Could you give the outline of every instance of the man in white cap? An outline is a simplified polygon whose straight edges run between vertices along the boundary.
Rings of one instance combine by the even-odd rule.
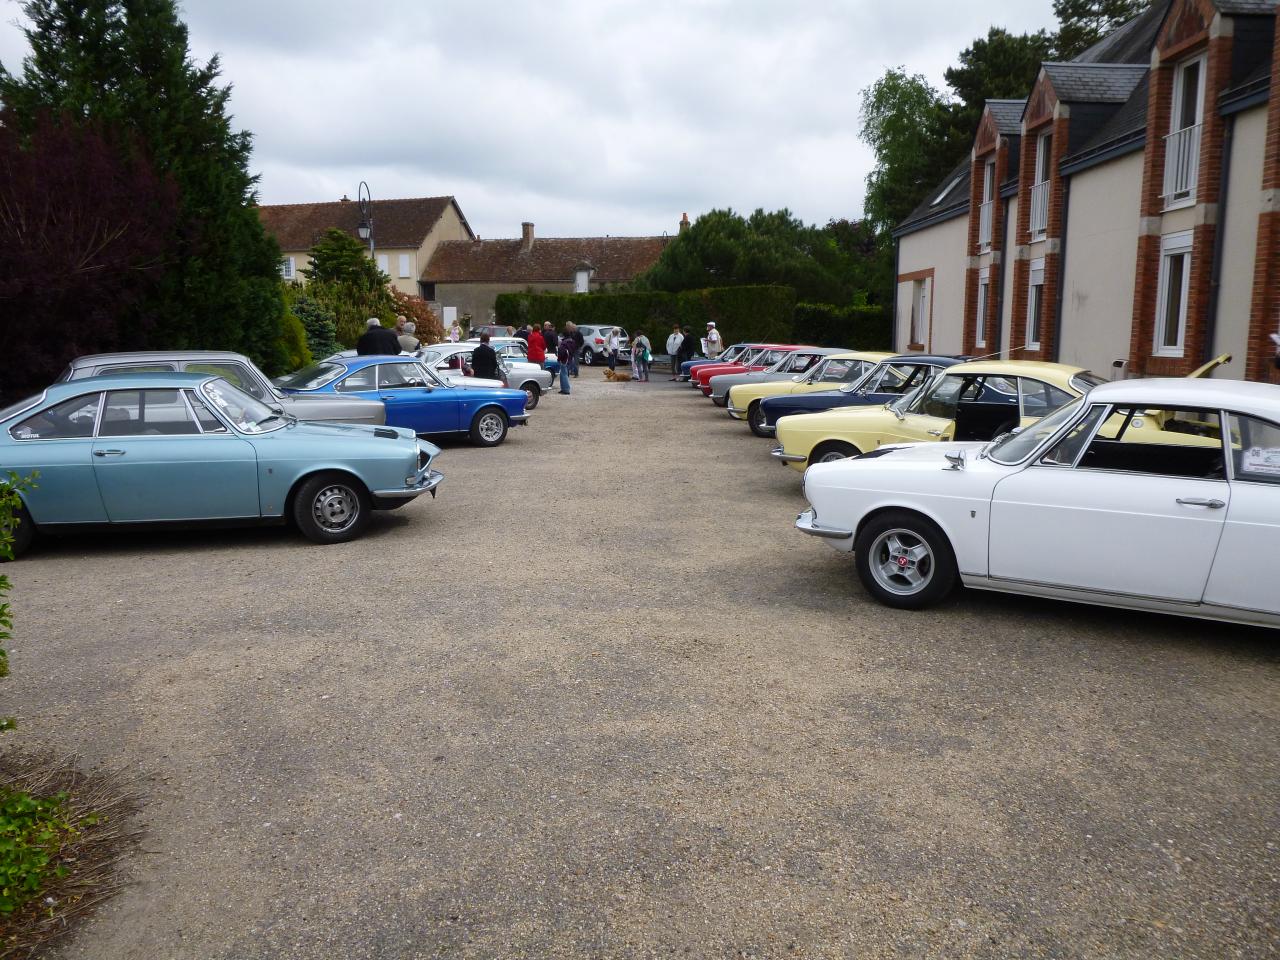
[[[717,329],[714,321],[707,322],[707,332],[705,340],[706,346],[706,354],[709,359],[717,359],[724,349],[722,336]]]
[[[368,319],[366,331],[359,338],[356,345],[357,355],[398,355],[401,351],[401,345],[394,330],[382,326],[380,320],[376,317]]]

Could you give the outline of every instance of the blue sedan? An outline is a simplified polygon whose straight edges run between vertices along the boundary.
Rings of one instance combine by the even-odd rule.
[[[525,424],[529,418],[525,408],[528,398],[524,390],[452,384],[443,380],[417,359],[401,356],[356,356],[331,358],[281,379],[277,384],[284,393],[328,393],[381,400],[385,406],[387,425],[407,428],[420,435],[468,433],[473,443],[480,446],[494,446],[505,440],[510,424]]]
[[[219,377],[202,374],[156,373],[96,377],[54,384],[40,394],[0,410],[0,469],[35,482],[19,491],[23,503],[13,531],[15,555],[25,550],[36,533],[125,524],[159,524],[293,522],[311,541],[324,544],[349,541],[366,530],[372,509],[396,509],[424,492],[434,493],[443,476],[430,467],[440,449],[406,431],[387,427],[329,422],[300,422],[280,408],[258,400]]]
[[[770,436],[775,433],[777,421],[784,416],[818,412],[840,407],[884,404],[912,392],[940,371],[961,362],[964,358],[934,355],[908,354],[884,359],[858,380],[834,390],[765,398],[761,403],[764,422],[758,426],[752,423],[752,431],[761,436]]]

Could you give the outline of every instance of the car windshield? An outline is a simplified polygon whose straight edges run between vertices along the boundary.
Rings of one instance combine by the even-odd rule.
[[[257,434],[280,428],[287,422],[284,416],[232,385],[224,379],[219,378],[202,384],[201,392],[233,425],[238,431],[249,434]]]
[[[326,362],[322,362],[307,367],[288,375],[280,380],[279,385],[281,389],[292,390],[307,390],[319,388],[331,382],[345,372],[345,367],[339,364]]]
[[[1086,393],[1092,388],[1108,382],[1089,371],[1084,371],[1074,374],[1070,379],[1070,384],[1082,393]]]
[[[1005,464],[1011,464],[1019,462],[1025,458],[1065,424],[1074,418],[1085,402],[1084,398],[1079,398],[1017,432],[1006,433],[989,444],[984,450],[984,455],[997,462]]]

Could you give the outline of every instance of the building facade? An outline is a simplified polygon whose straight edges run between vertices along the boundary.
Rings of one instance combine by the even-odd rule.
[[[1280,55],[1276,0],[1163,0],[1069,63],[1045,63],[1025,101],[988,101],[969,157],[894,231],[897,239],[896,343],[901,348],[1060,361],[1088,367],[1103,375],[1184,375],[1215,355],[1232,354],[1219,376],[1275,381],[1273,333],[1280,332]]]

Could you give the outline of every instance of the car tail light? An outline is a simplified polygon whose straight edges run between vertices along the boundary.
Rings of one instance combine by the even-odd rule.
[[[604,339],[597,337],[593,339],[596,344],[604,344]]]

